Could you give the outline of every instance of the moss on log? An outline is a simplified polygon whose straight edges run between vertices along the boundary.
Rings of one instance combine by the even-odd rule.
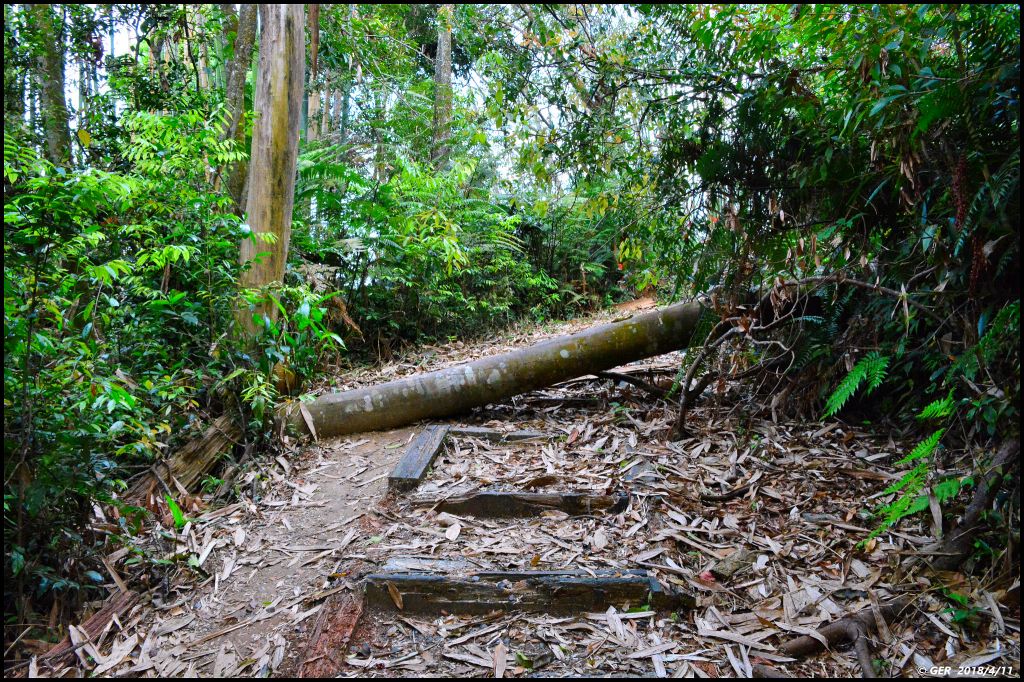
[[[602,325],[571,335],[554,338],[527,348],[379,385],[325,395],[306,405],[318,436],[325,437],[400,427],[424,419],[445,417],[580,376],[610,369],[630,362],[688,347],[702,309],[698,303],[690,302],[671,306]],[[283,408],[282,417],[302,434],[309,432],[297,404]]]

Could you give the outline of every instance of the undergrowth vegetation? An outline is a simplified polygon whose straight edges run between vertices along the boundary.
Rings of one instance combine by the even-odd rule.
[[[46,612],[68,617],[104,579],[96,550],[137,533],[153,516],[122,499],[129,485],[223,412],[243,414],[248,448],[271,449],[273,407],[356,362],[389,358],[409,345],[483,334],[520,320],[562,319],[650,290],[667,300],[705,296],[705,335],[722,319],[742,319],[763,296],[780,305],[805,293],[821,303],[771,343],[753,344],[743,335],[701,361],[728,380],[772,359],[751,391],[788,414],[863,422],[898,430],[920,442],[898,462],[905,474],[880,497],[873,536],[937,502],[953,519],[993,445],[1019,434],[1019,6],[1005,5],[638,5],[460,5],[451,9],[450,102],[443,104],[438,9],[427,5],[323,5],[310,40],[290,246],[283,281],[272,283],[274,315],[256,316],[256,341],[238,338],[237,315],[255,305],[256,294],[240,290],[239,242],[257,238],[229,184],[250,157],[256,68],[244,62],[239,133],[234,133],[228,77],[240,24],[232,5],[52,5],[41,13],[9,5],[5,7],[4,268],[5,613],[18,624]],[[166,507],[179,516],[182,502],[168,495]]]

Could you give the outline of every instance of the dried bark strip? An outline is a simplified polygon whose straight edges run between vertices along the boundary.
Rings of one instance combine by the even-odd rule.
[[[199,481],[202,476],[211,470],[225,452],[231,449],[242,437],[242,430],[233,417],[224,415],[215,420],[200,437],[192,440],[175,453],[171,458],[155,467],[156,475],[152,474],[145,476],[132,486],[125,498],[129,500],[143,500],[153,493],[160,480],[169,485],[171,476],[186,488],[190,488]]]
[[[90,641],[95,642],[103,631],[115,617],[122,618],[139,600],[139,594],[135,592],[118,592],[107,600],[103,607],[87,620],[79,627],[87,636]],[[78,648],[72,644],[70,636],[66,636],[63,640],[39,657],[39,664],[56,668],[73,662],[75,650]]]
[[[362,595],[345,594],[331,596],[318,616],[316,627],[299,667],[298,678],[324,678],[337,676],[342,670],[347,647],[354,631],[360,621],[364,607]]]

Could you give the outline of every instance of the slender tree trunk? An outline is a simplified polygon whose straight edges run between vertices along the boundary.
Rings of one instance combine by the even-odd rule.
[[[243,269],[240,279],[241,288],[254,289],[282,282],[290,238],[298,147],[299,122],[305,66],[304,5],[264,4],[260,6],[260,47],[255,102],[256,121],[253,129],[248,193],[246,211],[252,235],[242,241],[240,258]],[[253,313],[276,320],[277,304],[265,298],[252,311],[242,303],[237,315],[240,328],[250,333],[254,333]],[[269,243],[260,238],[261,234],[272,234],[273,242]]]
[[[437,16],[438,28],[438,38],[435,65],[435,96],[433,118],[433,142],[431,158],[437,167],[442,167],[447,163],[449,152],[449,141],[452,110],[452,93],[451,30],[454,8],[453,4],[444,4],[439,7]]]
[[[341,116],[342,108],[342,91],[339,89],[335,89],[334,94],[332,122],[332,126],[335,133],[335,140],[340,141],[344,133],[344,123]]]
[[[71,159],[71,145],[68,108],[65,99],[65,87],[63,33],[60,21],[49,4],[36,4],[26,6],[33,18],[45,50],[37,59],[38,80],[41,92],[41,110],[46,143],[46,157],[53,164],[59,166],[67,165]]]
[[[229,120],[228,128],[225,132],[225,139],[234,139],[239,146],[244,146],[245,138],[245,127],[243,123],[245,107],[245,91],[246,79],[251,62],[257,23],[257,4],[242,4],[236,21],[232,22],[235,29],[234,50],[228,69],[225,99],[228,108]],[[233,164],[227,174],[227,191],[239,209],[245,205],[244,191],[249,165],[248,160],[242,160]]]
[[[319,137],[320,94],[316,87],[318,70],[319,34],[319,4],[311,4],[308,18],[310,38],[310,68],[308,82],[308,96],[306,117],[305,136],[306,141],[316,141]]]
[[[319,139],[320,96],[320,91],[314,88],[311,81],[311,89],[308,96],[308,111],[306,131],[306,140],[309,142],[315,141]]]
[[[320,139],[326,139],[331,127],[331,121],[330,117],[331,109],[331,99],[330,78],[325,78],[325,87],[323,91],[323,102],[321,123],[320,130]]]

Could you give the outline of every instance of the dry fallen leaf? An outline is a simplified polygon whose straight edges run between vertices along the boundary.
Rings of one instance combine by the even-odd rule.
[[[504,675],[506,667],[507,649],[503,642],[499,642],[493,650],[494,672],[494,678],[502,678]]]
[[[398,609],[403,609],[403,601],[401,593],[393,583],[389,581],[387,584],[387,588],[390,595],[393,601]]]

